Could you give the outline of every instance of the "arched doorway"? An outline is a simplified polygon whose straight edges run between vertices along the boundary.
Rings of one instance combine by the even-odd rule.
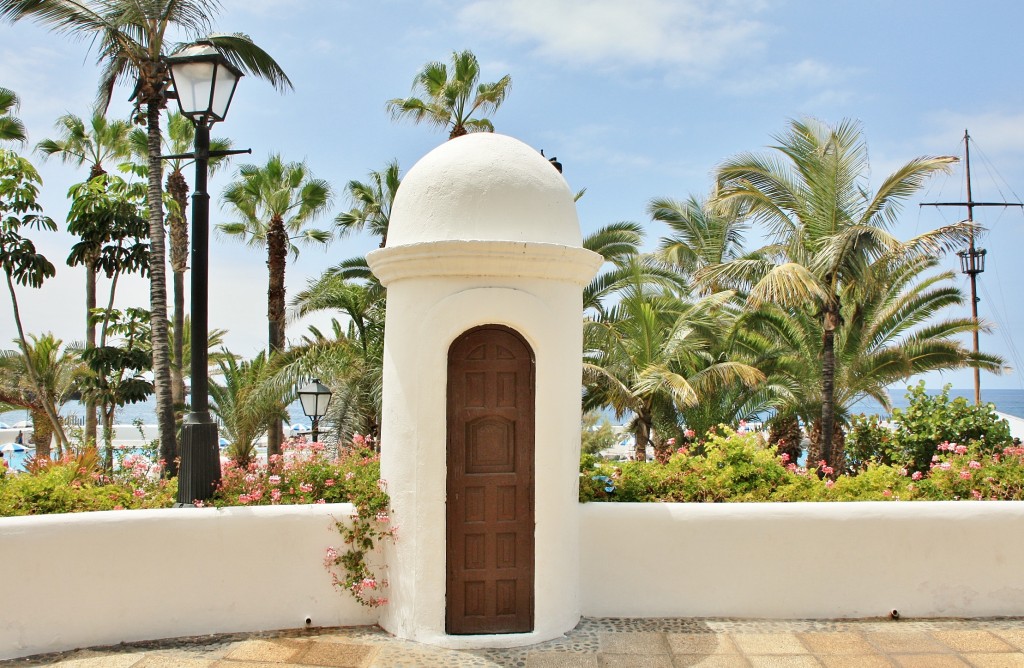
[[[516,331],[497,325],[487,325],[466,331],[449,347],[447,391],[446,633],[451,634],[527,633],[533,630],[534,600],[534,464],[535,437],[534,414],[535,390],[533,351]]]

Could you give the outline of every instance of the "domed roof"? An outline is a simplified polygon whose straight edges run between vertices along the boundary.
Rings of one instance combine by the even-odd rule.
[[[473,133],[446,142],[423,157],[402,180],[393,205],[387,240],[388,247],[440,241],[506,241],[547,243],[579,247],[582,239],[573,196],[564,178],[538,151],[512,137],[490,133]]]

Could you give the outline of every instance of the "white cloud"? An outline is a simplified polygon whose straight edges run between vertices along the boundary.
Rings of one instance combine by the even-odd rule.
[[[766,27],[755,18],[761,3],[727,0],[716,2],[708,0],[555,0],[476,0],[461,10],[457,16],[463,26],[470,30],[504,36],[514,41],[534,44],[536,53],[544,57],[558,59],[574,65],[618,68],[636,66],[683,68],[693,75],[701,75],[718,69],[737,56],[746,56],[762,48]]]

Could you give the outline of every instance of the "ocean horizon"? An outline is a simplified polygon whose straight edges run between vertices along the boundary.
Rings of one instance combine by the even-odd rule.
[[[982,402],[994,404],[999,412],[1024,419],[1024,390],[1016,389],[983,389],[981,393]],[[156,424],[155,399],[151,396],[148,401],[128,405],[118,410],[115,423],[120,424],[131,424],[138,419],[144,424]],[[854,406],[852,412],[856,414],[887,416],[888,414],[879,403],[871,399],[863,399]],[[303,414],[300,403],[296,401],[288,406],[289,424],[311,426],[310,420]],[[26,410],[16,410],[0,413],[0,422],[11,424],[32,419]],[[906,395],[906,388],[898,390],[890,390],[890,399],[893,408],[905,409],[909,404]],[[76,401],[70,401],[63,406],[61,414],[68,417],[81,418],[84,414],[83,405]],[[949,394],[950,398],[961,397],[973,402],[974,392],[972,388],[965,389],[950,389]],[[941,388],[927,388],[929,394],[941,394]]]

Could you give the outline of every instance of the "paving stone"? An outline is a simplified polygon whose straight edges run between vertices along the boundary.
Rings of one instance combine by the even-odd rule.
[[[66,668],[129,668],[140,661],[146,655],[139,653],[131,653],[129,654],[120,654],[80,657],[76,657],[58,661],[52,664]]]
[[[599,666],[602,668],[674,668],[672,658],[666,654],[661,655],[641,654],[607,654],[601,653],[599,660]]]
[[[867,642],[861,634],[853,632],[810,632],[797,634],[797,636],[806,647],[810,653],[818,655],[828,655],[847,654],[868,655],[876,653],[875,649]]]
[[[294,662],[301,665],[327,666],[333,668],[366,668],[373,660],[378,652],[378,648],[370,645],[346,643],[335,643],[313,642]]]
[[[151,654],[146,656],[140,661],[131,665],[131,668],[212,668],[215,662],[215,659],[186,657],[179,654]]]
[[[901,668],[970,668],[968,664],[960,658],[954,655],[948,654],[944,655],[940,654],[909,654],[905,655],[897,655],[892,657],[895,663]]]
[[[869,655],[822,655],[817,658],[825,668],[890,668],[896,665],[887,658],[878,654],[873,654]]]
[[[598,655],[594,653],[570,653],[558,651],[530,651],[527,655],[526,668],[599,668]]]
[[[948,653],[950,649],[941,644],[927,633],[922,631],[892,631],[890,632],[871,632],[863,634],[866,640],[884,653],[899,654]]]
[[[291,639],[275,639],[269,640],[257,639],[240,643],[227,653],[225,658],[240,661],[253,661],[269,663],[284,663],[291,662],[304,648],[304,644],[299,641]]]
[[[1005,640],[1016,648],[1024,648],[1024,628],[993,628],[992,633]]]
[[[656,632],[634,632],[612,633],[604,632],[599,634],[600,652],[611,654],[644,655],[669,655],[669,648],[664,634]]]
[[[962,655],[964,659],[977,668],[1024,668],[1024,654],[1015,652],[1013,653],[966,653]]]
[[[931,635],[947,646],[961,653],[966,652],[986,653],[1005,652],[1013,651],[1014,647],[988,631],[980,630],[950,630],[946,631],[933,631]]]
[[[724,633],[668,633],[665,635],[670,651],[674,654],[697,654],[704,655],[735,654],[740,653],[730,634]]]
[[[674,657],[674,665],[678,668],[750,668],[750,663],[743,655],[736,654],[698,655],[676,654]]]
[[[749,656],[754,655],[806,654],[808,650],[800,641],[794,633],[784,632],[772,633],[733,634],[732,638],[738,648],[745,654]]]
[[[749,656],[748,654],[747,658],[753,668],[820,668],[822,664],[814,657],[809,655],[769,655]]]

